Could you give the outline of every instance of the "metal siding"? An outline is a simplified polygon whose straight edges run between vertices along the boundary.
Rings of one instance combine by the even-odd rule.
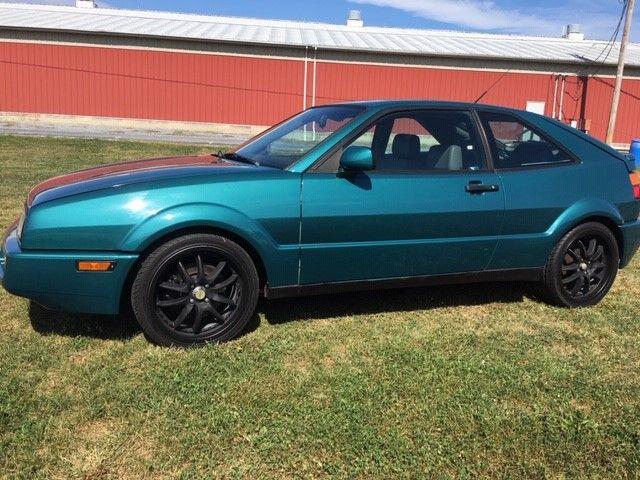
[[[304,61],[149,50],[11,42],[0,42],[0,74],[4,80],[0,87],[0,111],[79,115],[257,125],[269,125],[300,110],[303,102]],[[316,104],[350,100],[404,98],[423,98],[464,101],[473,101],[489,88],[481,102],[525,109],[527,100],[546,101],[546,115],[551,115],[553,105],[554,75],[542,74],[393,66],[329,62],[317,62]],[[591,121],[591,133],[600,138],[605,136],[612,90],[612,79],[566,76],[563,112],[567,121],[586,118]],[[640,80],[627,79],[624,83],[615,141],[625,143],[640,134],[638,115],[640,96]],[[313,59],[308,64],[307,105],[311,105],[313,81]]]
[[[419,98],[472,102],[489,89],[480,102],[522,109],[526,108],[527,101],[545,101],[545,114],[551,116],[553,109],[554,75],[477,71],[413,68],[331,63],[320,63],[318,71],[318,103],[329,103],[337,101],[366,99]],[[612,79],[607,79],[567,76],[562,109],[565,121],[589,119],[591,123],[590,133],[603,139],[606,133],[612,90]],[[640,106],[640,81],[627,79],[623,86],[623,92],[614,142],[625,143],[640,135],[640,124],[637,113]],[[587,85],[585,94],[585,80]]]
[[[482,103],[494,103],[524,109],[527,100],[543,100],[552,103],[548,97],[548,84],[550,75],[543,75],[516,73],[484,72],[422,68],[413,68],[331,63],[320,63],[318,70],[318,100],[324,103],[344,100],[406,98],[426,98],[438,100],[473,101],[496,82],[497,82],[482,99]]]
[[[627,143],[632,139],[640,137],[640,81],[627,79],[623,81],[621,97],[617,120],[614,142]],[[613,79],[603,79],[596,77],[590,79],[588,89],[587,118],[591,117],[593,126],[592,133],[602,139],[606,135],[610,105],[613,93]]]
[[[0,73],[4,80],[0,111],[62,114],[204,122],[267,125],[300,109],[302,104],[302,84],[303,68],[301,62],[295,61],[141,50],[41,44],[0,42]]]

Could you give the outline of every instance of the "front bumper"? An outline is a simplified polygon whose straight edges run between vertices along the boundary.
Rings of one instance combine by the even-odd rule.
[[[623,250],[620,264],[621,268],[627,266],[631,261],[633,257],[637,252],[640,247],[640,219],[632,222],[625,222],[621,227],[623,239]]]
[[[81,313],[106,314],[117,314],[120,309],[121,294],[129,272],[138,259],[138,255],[112,252],[22,251],[17,235],[17,224],[15,223],[5,232],[0,250],[0,283],[9,293],[30,299],[48,308],[56,310]],[[117,262],[115,268],[109,272],[77,272],[76,265],[77,260],[108,260]]]

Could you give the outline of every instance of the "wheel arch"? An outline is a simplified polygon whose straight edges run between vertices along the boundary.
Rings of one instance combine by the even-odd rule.
[[[121,311],[127,311],[130,306],[130,297],[129,293],[135,278],[142,264],[150,254],[162,245],[176,238],[191,234],[210,234],[222,236],[236,243],[248,253],[255,265],[258,275],[261,290],[263,290],[268,281],[267,269],[262,256],[256,247],[249,241],[241,235],[231,230],[216,226],[205,224],[180,227],[164,233],[151,241],[145,244],[136,262],[130,268],[122,288],[120,297]]]
[[[557,229],[556,239],[554,245],[569,232],[579,226],[588,223],[593,222],[602,224],[610,230],[614,236],[619,250],[619,255],[622,260],[624,253],[624,243],[622,231],[620,227],[622,223],[622,217],[617,210],[611,209],[614,211],[603,211],[593,212],[589,214],[584,214],[563,224],[562,228]]]
[[[624,243],[622,231],[619,225],[611,218],[607,216],[599,215],[593,215],[583,219],[562,235],[567,233],[571,230],[583,224],[594,222],[603,224],[605,226],[611,231],[615,238],[618,246],[620,258],[623,258]]]
[[[596,222],[604,225],[611,231],[616,240],[620,255],[620,259],[624,258],[624,240],[621,227],[624,223],[624,218],[618,208],[613,204],[601,199],[587,198],[576,202],[562,212],[556,219],[546,232],[550,242],[547,246],[547,256],[555,246],[565,235],[578,226],[590,222]]]

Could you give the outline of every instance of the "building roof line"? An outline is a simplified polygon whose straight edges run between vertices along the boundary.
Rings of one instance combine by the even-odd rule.
[[[232,23],[240,25],[253,26],[260,24],[272,28],[302,28],[307,27],[311,29],[321,27],[326,29],[330,28],[336,31],[387,33],[391,32],[400,35],[425,34],[432,36],[442,36],[448,38],[452,36],[460,36],[466,38],[516,40],[543,40],[565,44],[570,43],[582,44],[586,42],[604,45],[611,42],[597,39],[575,40],[551,36],[515,34],[507,32],[503,33],[491,33],[472,31],[463,31],[448,29],[426,29],[377,26],[350,27],[345,25],[305,20],[298,21],[279,19],[267,19],[255,17],[210,15],[193,13],[183,13],[154,10],[133,10],[104,7],[84,10],[72,6],[37,4],[24,4],[0,2],[0,8],[43,11],[55,11],[79,14],[85,14],[146,19],[156,19],[161,18],[173,20],[183,19],[204,24],[219,22]],[[632,42],[631,45],[640,45]]]
[[[23,29],[132,36],[137,37],[166,38],[202,41],[297,47],[316,47],[329,50],[462,58],[486,58],[523,61],[535,61],[592,65],[602,64],[609,65],[617,63],[617,47],[613,46],[611,55],[604,62],[593,57],[610,42],[599,40],[573,40],[564,38],[439,30],[406,29],[374,26],[356,27],[324,23],[214,16],[197,14],[103,8],[87,9],[65,6],[0,3],[0,29]],[[628,65],[640,67],[640,44],[631,43],[628,52]]]

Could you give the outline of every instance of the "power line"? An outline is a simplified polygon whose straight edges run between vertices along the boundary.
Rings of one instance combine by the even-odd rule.
[[[614,47],[627,13],[629,2],[628,0],[618,0],[622,4],[622,8],[619,19],[613,32],[598,55],[593,60],[589,59],[589,55],[596,43],[595,41],[589,49],[582,57],[593,65],[596,65],[594,72],[588,75],[588,78],[592,78],[597,80],[601,80],[598,74],[608,59]],[[580,95],[574,98],[568,91],[564,90],[564,92],[572,98],[577,106],[577,102],[581,101],[585,93],[585,87],[583,83],[582,91]],[[607,52],[600,62],[600,60],[605,52]],[[560,107],[561,115],[563,114],[561,105]]]
[[[598,62],[598,61],[607,49],[608,49],[607,53],[601,63],[604,64],[610,55],[621,28],[624,21],[628,6],[628,0],[624,0],[622,9],[620,16],[615,29],[608,41],[600,53],[592,62]]]

